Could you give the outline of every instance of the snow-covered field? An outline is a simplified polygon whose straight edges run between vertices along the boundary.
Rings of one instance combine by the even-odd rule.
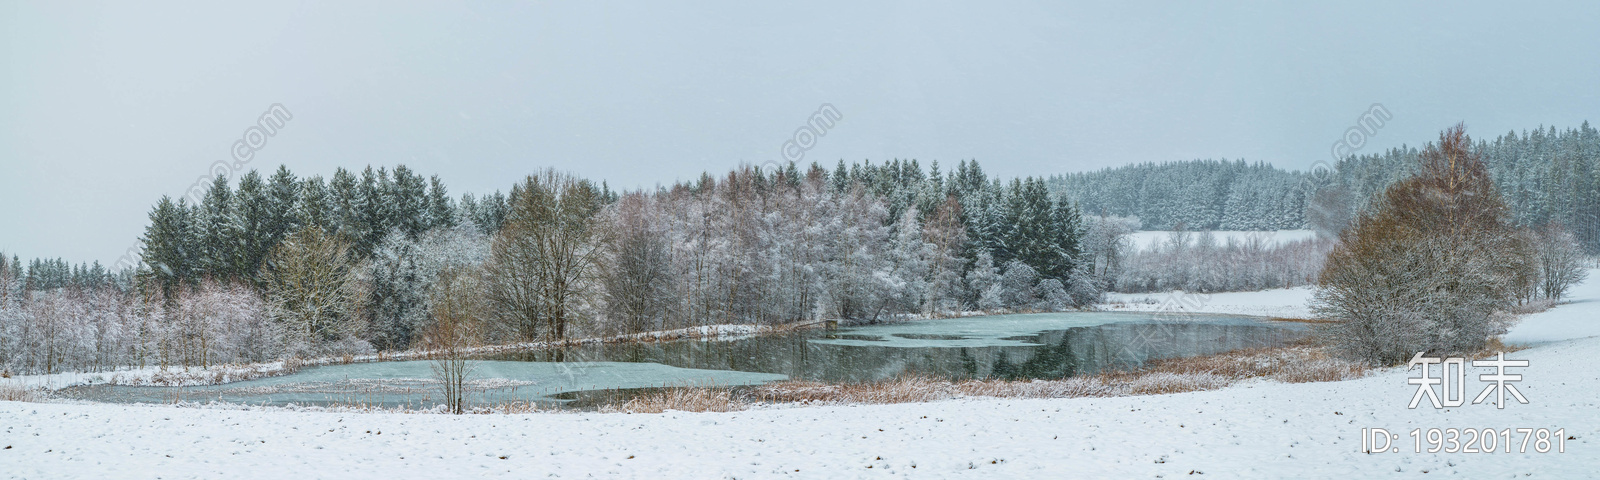
[[[1225,244],[1229,241],[1245,242],[1253,238],[1259,239],[1268,245],[1276,245],[1295,241],[1316,238],[1315,230],[1278,230],[1276,231],[1211,231],[1219,244]],[[1155,245],[1168,242],[1172,231],[1138,231],[1131,234],[1129,238],[1132,247],[1142,250],[1149,250]],[[1194,242],[1202,232],[1190,232],[1190,243]]]
[[[974,398],[920,404],[787,407],[728,413],[471,415],[467,416],[222,410],[121,405],[0,402],[0,476],[15,478],[224,478],[617,477],[679,478],[738,477],[857,478],[861,477],[1094,478],[1216,477],[1225,478],[1346,478],[1356,475],[1467,478],[1593,478],[1600,466],[1600,346],[1600,314],[1600,271],[1590,271],[1590,280],[1574,292],[1575,301],[1525,319],[1506,336],[1508,342],[1539,343],[1511,356],[1532,362],[1517,387],[1531,402],[1499,409],[1487,403],[1443,410],[1406,408],[1414,391],[1404,370],[1392,369],[1355,381],[1297,384],[1254,382],[1220,390],[1156,396],[1030,400]],[[1565,428],[1566,453],[1456,453],[1411,453],[1410,429],[1445,428]],[[1362,428],[1383,427],[1400,435],[1401,453],[1362,454]],[[1266,305],[1266,299],[1218,297],[1195,310],[1208,311],[1223,305]],[[1304,296],[1262,293],[1288,308]]]
[[[1302,319],[1312,318],[1308,304],[1314,292],[1310,286],[1249,292],[1193,293],[1180,291],[1136,294],[1109,293],[1105,303],[1097,306],[1101,309],[1108,311],[1172,312],[1233,314]]]

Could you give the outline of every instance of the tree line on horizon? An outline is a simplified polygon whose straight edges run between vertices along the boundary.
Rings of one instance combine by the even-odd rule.
[[[1137,217],[1147,230],[1244,230],[1313,229],[1327,237],[1335,237],[1378,198],[1388,186],[1416,174],[1422,150],[1403,146],[1385,151],[1345,157],[1329,168],[1305,172],[1285,170],[1264,162],[1249,163],[1243,160],[1201,160],[1137,164],[1048,177],[1050,188],[1074,201],[1086,214]],[[1589,255],[1600,253],[1600,132],[1584,121],[1579,127],[1563,130],[1544,126],[1519,133],[1514,131],[1468,146],[1481,159],[1508,208],[1511,221],[1535,229],[1554,223],[1571,231]]]

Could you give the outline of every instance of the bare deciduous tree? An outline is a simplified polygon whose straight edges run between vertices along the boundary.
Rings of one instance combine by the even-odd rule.
[[[1550,222],[1536,234],[1538,267],[1540,278],[1539,287],[1542,297],[1552,300],[1558,300],[1564,296],[1569,288],[1585,279],[1587,274],[1583,268],[1583,257],[1581,247],[1572,233],[1560,224]]]
[[[488,266],[489,281],[486,287],[496,317],[527,340],[535,340],[542,327],[546,338],[556,340],[565,339],[569,324],[575,320],[577,310],[587,305],[595,289],[597,260],[600,253],[593,222],[602,201],[601,192],[590,182],[568,174],[549,170],[530,176],[512,191],[512,207],[502,229],[493,241]]]
[[[1314,308],[1321,315],[1341,322],[1328,331],[1333,342],[1353,357],[1381,365],[1403,362],[1419,350],[1441,354],[1471,352],[1481,348],[1498,327],[1495,313],[1510,305],[1515,296],[1513,279],[1530,264],[1521,252],[1522,236],[1507,223],[1507,209],[1461,125],[1443,132],[1438,144],[1429,146],[1420,157],[1419,174],[1390,186],[1373,207],[1344,231],[1321,274]]]
[[[470,350],[483,343],[485,319],[487,311],[481,292],[483,288],[480,272],[467,268],[449,268],[440,272],[430,297],[434,320],[424,333],[424,342],[431,354],[433,374],[442,382],[447,409],[458,415],[464,411],[464,390],[476,367],[476,362],[469,358]]]
[[[276,357],[282,348],[282,336],[281,325],[271,322],[261,301],[247,286],[207,280],[178,294],[175,307],[169,310],[169,339],[175,346],[183,364],[206,367],[217,363],[234,362],[265,361]]]
[[[340,350],[360,349],[362,342],[356,340],[365,329],[356,310],[363,295],[361,284],[355,281],[347,244],[313,225],[291,235],[274,248],[263,269],[267,287],[267,298],[271,315],[284,325],[289,340],[297,343],[292,350],[304,354],[326,353],[329,348]]]
[[[643,193],[632,193],[624,196],[608,210],[605,235],[607,262],[605,282],[607,316],[611,323],[630,333],[662,328],[674,305],[671,248],[666,233],[659,227],[658,212],[654,207],[654,200]]]
[[[961,311],[961,276],[963,265],[961,248],[967,241],[966,231],[961,221],[961,204],[954,195],[949,195],[932,214],[924,226],[924,236],[933,246],[930,265],[930,286],[924,313],[931,316],[938,316],[948,312],[954,313]]]

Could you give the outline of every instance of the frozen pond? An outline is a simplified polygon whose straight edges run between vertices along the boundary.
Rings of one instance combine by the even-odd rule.
[[[311,367],[292,375],[209,386],[165,387],[91,386],[67,389],[61,393],[71,398],[126,403],[155,403],[219,401],[255,405],[328,405],[333,404],[425,408],[437,404],[443,395],[429,361],[394,361]],[[560,395],[570,392],[639,389],[673,386],[731,386],[754,385],[786,378],[782,375],[752,372],[684,369],[656,363],[477,361],[469,386],[469,402],[476,404],[495,404],[509,402],[561,403]]]
[[[954,318],[846,328],[831,331],[813,330],[788,334],[719,341],[690,341],[637,344],[594,345],[555,351],[534,351],[498,356],[503,360],[544,361],[612,361],[657,363],[685,368],[773,373],[797,379],[833,382],[852,382],[880,380],[911,372],[953,378],[1008,377],[1049,378],[1136,367],[1151,359],[1203,355],[1245,348],[1281,345],[1309,332],[1304,324],[1267,321],[1256,317],[1209,315],[1169,315],[1164,317],[1149,313],[1058,313]],[[1020,370],[1015,368],[1031,362],[1035,364]]]
[[[556,404],[610,394],[599,393],[677,386],[746,386],[786,379],[850,382],[879,380],[910,373],[956,378],[1052,378],[1139,366],[1152,359],[1212,354],[1236,349],[1279,345],[1303,337],[1308,331],[1304,324],[1272,322],[1253,317],[1206,315],[1159,316],[1155,314],[1072,312],[930,320],[720,340],[691,340],[635,344],[606,344],[498,355],[478,361],[468,401],[477,405],[522,401]],[[441,397],[428,361],[402,361],[314,367],[292,375],[207,387],[80,387],[62,392],[67,396],[98,401],[126,402],[219,401],[250,404],[285,405],[358,404],[429,407]]]

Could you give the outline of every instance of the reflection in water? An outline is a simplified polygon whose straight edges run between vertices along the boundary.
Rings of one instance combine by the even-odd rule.
[[[615,398],[609,391],[685,385],[754,385],[787,378],[831,382],[876,381],[910,373],[953,378],[1055,378],[1137,367],[1152,359],[1214,354],[1237,349],[1280,345],[1306,335],[1304,325],[1262,321],[1246,317],[1196,316],[1185,322],[1163,322],[1140,314],[1064,313],[947,319],[833,330],[814,330],[727,340],[686,340],[654,343],[604,344],[496,355],[478,364],[473,405],[528,401],[556,404],[576,399]],[[61,392],[72,398],[119,402],[223,401],[250,404],[285,405],[359,404],[385,406],[430,407],[441,396],[426,361],[342,365],[312,368],[293,375],[208,387],[79,387]]]
[[[1025,332],[992,330],[970,334],[928,333],[898,330],[941,327],[937,325],[915,324],[854,328],[836,332],[810,331],[726,341],[686,341],[640,344],[608,344],[583,346],[558,352],[570,359],[660,363],[684,368],[774,373],[797,379],[831,382],[857,382],[881,380],[905,374],[920,374],[951,378],[1053,378],[1111,370],[1135,368],[1152,359],[1206,355],[1240,349],[1281,345],[1306,335],[1305,326],[1235,317],[1198,317],[1196,322],[1158,322],[1136,317],[1088,325]],[[549,361],[556,352],[534,351],[495,356],[499,360]],[[944,324],[956,331],[971,324],[972,319],[961,319]],[[1018,326],[1040,327],[1031,321]]]

